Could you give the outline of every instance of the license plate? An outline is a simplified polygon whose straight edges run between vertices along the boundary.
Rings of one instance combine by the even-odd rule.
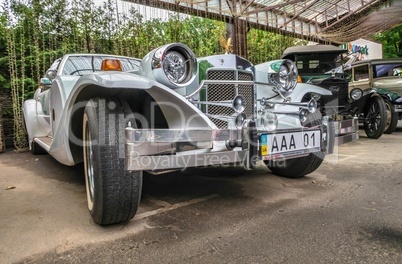
[[[266,156],[276,154],[294,154],[311,152],[320,151],[321,147],[321,130],[316,130],[314,131],[308,131],[287,133],[273,134],[262,134],[260,137],[260,150],[262,156]]]

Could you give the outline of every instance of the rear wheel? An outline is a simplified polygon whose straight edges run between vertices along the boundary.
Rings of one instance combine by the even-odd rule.
[[[93,219],[97,223],[101,225],[115,224],[128,221],[133,218],[138,208],[141,194],[142,184],[142,171],[126,171],[124,166],[125,164],[125,138],[124,131],[126,124],[126,116],[118,101],[113,99],[93,99],[88,102],[84,110],[83,123],[83,149],[85,174],[88,208]]]
[[[324,152],[318,152],[316,153],[312,153],[307,156],[303,157],[280,161],[265,161],[265,163],[270,170],[276,175],[289,178],[299,178],[311,173],[315,171],[322,163],[325,156]]]
[[[386,120],[386,124],[384,132],[385,134],[389,134],[393,133],[396,130],[398,122],[398,114],[399,113],[395,112],[395,108],[393,104],[389,101],[388,100],[384,100],[386,107],[386,112],[387,116]]]
[[[370,98],[365,107],[364,113],[365,117],[364,128],[366,134],[369,138],[378,139],[383,134],[385,129],[387,116],[386,111],[386,107],[384,101],[380,96],[374,96]]]

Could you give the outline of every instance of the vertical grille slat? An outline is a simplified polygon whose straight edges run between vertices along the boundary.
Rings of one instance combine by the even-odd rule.
[[[244,112],[248,118],[253,117],[254,105],[254,86],[250,85],[220,84],[208,84],[206,94],[207,94],[206,101],[221,101],[232,100],[238,94],[243,95],[246,101],[246,108]],[[253,74],[250,72],[234,70],[220,70],[212,69],[207,72],[207,80],[232,80],[249,81],[253,81]],[[235,113],[233,108],[214,105],[207,105],[206,109],[208,114],[215,115],[231,116]],[[211,119],[218,128],[227,128],[229,122],[213,118],[212,118]]]

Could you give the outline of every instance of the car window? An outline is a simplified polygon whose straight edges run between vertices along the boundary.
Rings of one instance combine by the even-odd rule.
[[[360,66],[354,67],[353,72],[354,70],[354,74],[353,79],[355,81],[368,80],[369,78],[369,69],[368,65],[362,65]]]
[[[297,55],[296,65],[300,74],[330,74],[332,70],[342,66],[341,55],[337,53],[331,53],[325,54],[319,53],[321,54],[301,54]]]
[[[402,63],[397,63],[399,64],[386,64],[374,65],[373,68],[373,77],[375,78],[389,76],[393,76],[397,75],[395,71],[397,68],[402,66]]]
[[[82,75],[87,74],[101,70],[101,64],[104,59],[117,59],[121,61],[123,69],[123,71],[134,70],[138,69],[140,65],[140,61],[135,59],[121,57],[107,56],[70,56],[66,62],[62,71],[62,75],[77,75],[81,76]]]
[[[70,56],[66,62],[63,69],[62,74],[63,75],[81,75],[90,73],[100,69],[100,66],[96,68],[94,67],[93,62],[93,56]]]
[[[120,59],[120,60],[122,64],[123,70],[124,71],[134,70],[138,70],[140,66],[140,61],[138,60],[123,58]]]

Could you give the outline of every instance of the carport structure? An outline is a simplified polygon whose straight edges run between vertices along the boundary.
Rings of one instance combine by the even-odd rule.
[[[281,0],[162,0],[124,0],[126,1],[139,4],[207,18],[225,21],[228,26],[228,35],[233,39],[233,52],[242,56],[247,57],[247,44],[246,37],[248,29],[252,27],[280,33],[317,42],[339,44],[351,41],[363,37],[370,38],[373,34],[384,31],[402,23],[402,0]]]

